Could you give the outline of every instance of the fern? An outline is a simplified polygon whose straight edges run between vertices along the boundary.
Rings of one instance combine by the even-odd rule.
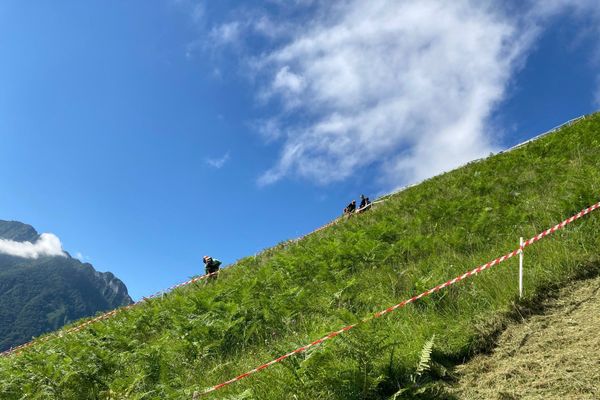
[[[435,333],[424,345],[421,351],[420,357],[418,362],[414,376],[415,380],[420,377],[425,373],[429,371],[431,367],[431,355],[433,350],[435,339]]]
[[[416,365],[415,372],[410,377],[412,384],[397,391],[389,400],[397,400],[403,395],[415,394],[420,392],[419,388],[423,385],[420,378],[427,372],[430,371],[433,362],[431,357],[435,342],[435,334],[433,334],[431,338],[425,342],[421,350],[419,359]]]

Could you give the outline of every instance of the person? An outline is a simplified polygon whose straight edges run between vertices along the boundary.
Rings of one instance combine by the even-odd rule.
[[[357,201],[353,200],[352,201],[344,210],[344,214],[346,214],[351,215],[356,209],[356,202]]]
[[[359,208],[359,210],[363,210],[365,208],[369,205],[371,204],[371,203],[368,197],[365,197],[365,196],[361,194],[361,202]]]
[[[212,274],[210,277],[211,279],[216,277],[217,274],[215,273],[219,271],[219,265],[220,267],[221,263],[218,259],[213,259],[212,257],[208,256],[203,256],[203,261],[205,265],[205,272],[208,276],[208,274]]]

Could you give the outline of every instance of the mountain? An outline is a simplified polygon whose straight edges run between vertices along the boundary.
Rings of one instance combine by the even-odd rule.
[[[499,333],[511,318],[521,318],[527,307],[534,309],[541,299],[572,280],[600,272],[600,210],[590,213],[524,249],[524,297],[519,299],[518,256],[480,272],[375,319],[368,319],[377,313],[519,248],[519,237],[530,238],[600,200],[600,115],[593,115],[521,147],[470,164],[390,196],[368,210],[294,242],[287,242],[225,268],[215,280],[186,286],[160,297],[154,298],[73,334],[57,334],[10,357],[0,358],[0,398],[10,400],[29,398],[92,399],[203,399],[250,400],[447,399],[440,386],[452,380],[454,367],[477,352],[491,350]],[[266,368],[258,367],[356,322],[354,328]],[[249,371],[256,372],[203,397],[193,395]],[[530,371],[537,374],[540,365],[532,365]]]
[[[37,241],[39,237],[39,235],[35,229],[31,226],[17,221],[4,221],[0,220],[0,239],[11,240],[21,242],[29,242],[33,243]]]
[[[95,270],[92,265],[80,261],[69,256],[42,256],[36,259],[13,256],[0,252],[0,351],[22,344],[43,333],[55,330],[70,322],[124,305],[130,304],[132,300],[128,295],[126,286],[110,272],[101,273]],[[9,240],[22,243],[27,242],[35,243],[41,237],[32,226],[20,222],[0,220],[0,239]]]

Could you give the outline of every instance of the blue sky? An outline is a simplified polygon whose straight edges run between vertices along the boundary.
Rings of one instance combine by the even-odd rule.
[[[600,13],[595,0],[506,2],[424,0],[420,1],[221,1],[165,0],[28,2],[5,0],[0,7],[0,219],[20,220],[59,237],[65,250],[121,277],[136,299],[203,272],[201,256],[211,254],[227,263],[311,230],[337,216],[347,202],[363,193],[374,196],[518,143],[564,121],[600,109]]]

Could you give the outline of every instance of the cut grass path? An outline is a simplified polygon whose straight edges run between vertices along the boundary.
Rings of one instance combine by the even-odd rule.
[[[600,276],[589,280],[575,282],[560,290],[559,295],[545,301],[542,314],[533,316],[520,323],[511,325],[501,334],[497,345],[491,354],[477,356],[467,363],[457,368],[459,383],[452,393],[461,399],[600,399]]]

